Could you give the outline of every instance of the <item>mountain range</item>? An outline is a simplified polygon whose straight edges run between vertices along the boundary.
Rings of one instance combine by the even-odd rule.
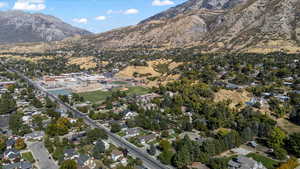
[[[79,35],[87,35],[91,34],[90,32],[82,29],[76,28],[70,25],[55,17],[49,15],[41,14],[32,14],[20,11],[7,11],[5,12],[0,12],[0,43],[12,43],[35,42],[43,42],[56,41],[61,40],[68,37]]]
[[[275,51],[300,52],[300,0],[188,0],[188,1],[142,21],[136,25],[117,29],[91,36],[84,36],[70,40],[56,43],[56,48],[67,47],[85,48],[90,47],[101,50],[148,49],[161,50],[165,49],[198,47],[202,52],[244,51],[242,52],[270,52]],[[88,32],[83,31],[79,31],[79,34],[88,34]],[[56,38],[45,38],[48,42]],[[54,45],[49,45],[52,49]],[[70,32],[76,32],[75,30]]]

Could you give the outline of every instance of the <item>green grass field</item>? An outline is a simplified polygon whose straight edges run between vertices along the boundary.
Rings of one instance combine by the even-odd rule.
[[[84,99],[93,103],[95,103],[103,101],[108,97],[112,95],[112,91],[92,91],[94,92],[79,93],[80,96],[84,97]],[[149,93],[150,90],[147,88],[142,87],[138,86],[134,87],[130,87],[128,89],[130,90],[126,91],[125,91],[127,95],[131,96],[134,95],[141,95]],[[113,90],[117,90],[119,89],[115,89]]]
[[[279,164],[279,162],[273,160],[267,157],[254,153],[251,153],[247,155],[247,157],[251,157],[252,158],[258,162],[261,162],[265,167],[269,169],[273,169],[277,167]]]
[[[33,163],[35,162],[35,160],[31,152],[25,152],[27,153],[22,153],[22,158],[25,159],[25,160],[30,162]]]

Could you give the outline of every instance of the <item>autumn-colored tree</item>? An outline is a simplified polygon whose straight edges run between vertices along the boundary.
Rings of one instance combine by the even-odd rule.
[[[16,141],[15,147],[17,150],[21,150],[26,148],[26,145],[24,139],[20,138],[19,137]]]
[[[276,169],[294,169],[298,167],[299,165],[299,164],[296,158],[291,158],[285,163],[281,164],[279,168]]]

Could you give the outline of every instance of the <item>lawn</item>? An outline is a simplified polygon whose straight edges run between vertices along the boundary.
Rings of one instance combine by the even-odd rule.
[[[80,96],[84,97],[84,99],[93,103],[95,103],[103,101],[108,97],[112,95],[112,91],[92,91],[94,92],[79,93]],[[141,95],[149,93],[149,90],[150,89],[138,86],[137,86],[135,87],[129,87],[127,91],[125,91],[127,95],[131,96],[134,95]],[[118,89],[113,89],[116,90],[120,90]]]
[[[30,162],[33,163],[35,162],[35,158],[34,160],[33,156],[31,152],[25,152],[27,153],[22,153],[22,158],[25,159],[25,160]]]
[[[105,99],[111,95],[111,92],[110,91],[104,92],[106,91],[95,91],[91,92],[81,93],[78,94],[84,98],[84,99],[93,103],[94,103],[105,100]]]
[[[113,81],[112,84],[121,85],[127,85],[128,83],[129,82],[121,81]]]
[[[247,155],[247,157],[251,157],[252,158],[258,162],[261,162],[265,167],[269,169],[273,169],[276,168],[279,164],[280,163],[276,161],[264,156],[254,153],[251,153]]]

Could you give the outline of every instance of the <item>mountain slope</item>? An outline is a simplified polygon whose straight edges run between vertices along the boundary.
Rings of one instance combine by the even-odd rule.
[[[11,43],[34,42],[45,42],[61,40],[67,37],[78,35],[87,35],[92,33],[85,30],[77,28],[65,23],[59,19],[52,16],[41,14],[31,14],[20,11],[8,11],[6,12],[0,12],[0,43]]]
[[[92,49],[96,52],[105,50],[110,51],[122,51],[130,49],[136,49],[136,51],[151,50],[162,50],[176,48],[186,48],[195,47],[202,52],[257,52],[261,53],[279,51],[285,51],[294,53],[300,51],[300,0],[190,0],[186,2],[149,18],[134,26],[117,29],[96,35],[90,36],[84,36],[80,38],[74,38],[49,45],[45,50],[74,51],[80,50],[90,54]]]
[[[94,47],[101,49],[138,48],[150,48],[159,49],[189,47],[196,46],[207,52],[216,51],[259,51],[261,48],[264,53],[265,49],[270,51],[281,50],[286,50],[292,52],[299,50],[300,32],[299,22],[300,12],[299,8],[300,0],[190,0],[185,3],[177,6],[143,21],[137,25],[119,29],[100,34],[88,39],[82,39],[87,44],[93,44]]]

